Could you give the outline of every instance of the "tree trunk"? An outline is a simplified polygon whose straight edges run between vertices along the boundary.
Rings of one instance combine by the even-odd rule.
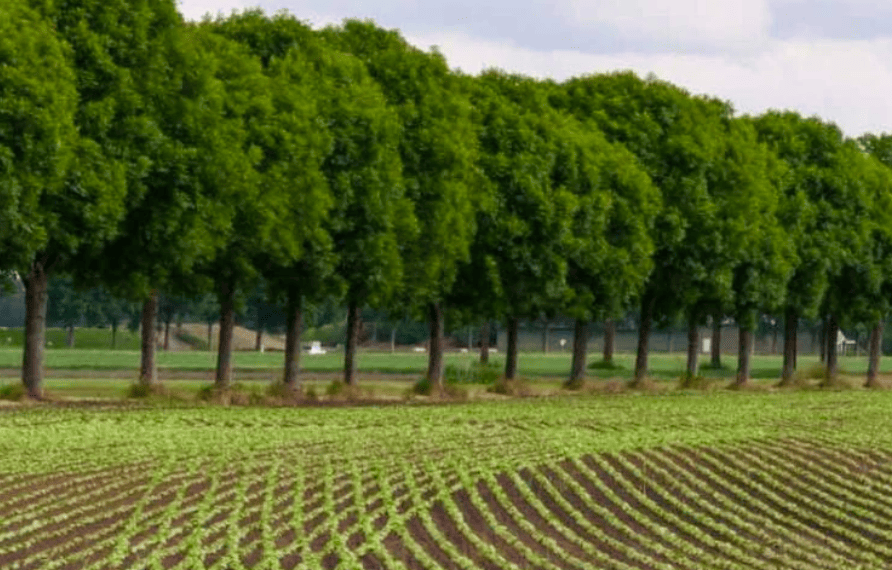
[[[549,351],[549,322],[546,320],[543,325],[542,342],[542,351],[547,354]]]
[[[166,318],[164,325],[164,333],[163,348],[164,352],[169,351],[170,343],[170,320]]]
[[[753,349],[754,336],[751,330],[740,327],[739,333],[738,364],[735,386],[739,387],[748,386],[751,372],[751,357]]]
[[[652,329],[653,319],[653,301],[646,297],[642,301],[641,316],[634,377],[631,383],[632,387],[640,386],[644,382],[648,372],[648,356],[649,342]]]
[[[490,335],[490,325],[489,321],[485,321],[481,328],[480,355],[480,360],[481,364],[488,364],[489,360],[490,346],[489,347]]]
[[[112,350],[116,350],[117,346],[116,345],[116,340],[118,325],[117,321],[113,321],[111,324],[112,340]]]
[[[796,359],[798,336],[798,315],[792,310],[787,310],[784,319],[784,325],[785,329],[784,338],[782,376],[780,384],[782,386],[792,385],[796,368]]]
[[[443,386],[444,363],[443,330],[444,326],[442,309],[439,303],[431,303],[428,308],[429,314],[429,345],[427,378],[430,384],[439,388]]]
[[[507,345],[505,369],[505,379],[512,380],[516,377],[518,356],[518,339],[519,319],[516,317],[509,317],[507,320]]]
[[[209,322],[207,325],[207,338],[208,350],[211,351],[213,350],[213,322]]]
[[[234,320],[234,288],[228,283],[222,283],[219,294],[220,310],[220,326],[218,346],[217,365],[215,380],[216,387],[221,390],[229,389],[232,381],[232,351]]]
[[[67,348],[72,349],[75,347],[75,327],[73,324],[69,324],[66,328],[67,328],[67,335],[66,340]]]
[[[604,324],[604,334],[603,357],[604,363],[613,363],[613,356],[615,349],[616,323],[611,319],[607,319]]]
[[[721,359],[722,315],[717,313],[713,317],[711,348],[711,365],[713,369],[721,369]]]
[[[351,301],[348,306],[347,333],[345,352],[344,373],[344,383],[350,386],[355,385],[357,381],[356,368],[356,356],[357,346],[359,342],[359,336],[361,321],[361,314],[359,306],[355,302]]]
[[[392,329],[391,336],[391,342],[390,340],[391,347],[390,349],[392,354],[395,352],[396,339],[396,335],[397,329],[395,325]]]
[[[141,316],[141,343],[140,370],[139,383],[148,386],[155,385],[157,381],[156,352],[155,322],[158,306],[158,292],[153,290],[148,299],[144,300]]]
[[[777,354],[778,336],[778,329],[777,324],[773,324],[773,332],[771,348],[771,354]]]
[[[302,303],[302,295],[295,293],[290,293],[288,297],[286,317],[287,323],[285,346],[285,362],[283,383],[289,389],[296,392],[300,387],[299,382],[301,339],[303,326]]]
[[[693,378],[697,376],[699,371],[699,351],[700,335],[696,320],[690,317],[688,324],[688,335],[687,358],[686,370],[689,378]]]
[[[837,340],[839,328],[835,315],[830,314],[827,321],[825,350],[826,356],[826,372],[824,382],[821,384],[825,386],[833,384],[838,376],[838,363]]]
[[[827,333],[829,324],[826,318],[822,318],[821,322],[819,326],[819,346],[820,362],[825,363],[826,362],[828,335]]]
[[[586,357],[588,338],[588,322],[577,318],[575,322],[574,333],[572,363],[569,381],[570,386],[580,386],[584,380],[586,365]]]
[[[878,376],[881,354],[882,340],[884,332],[885,320],[881,318],[871,331],[869,342],[869,362],[865,387],[870,388],[880,387],[881,383],[880,384]]]
[[[43,397],[42,381],[43,377],[43,352],[45,344],[45,333],[47,302],[48,276],[41,262],[36,261],[31,264],[29,272],[24,279],[26,312],[22,375],[23,383],[29,397],[38,399]]]

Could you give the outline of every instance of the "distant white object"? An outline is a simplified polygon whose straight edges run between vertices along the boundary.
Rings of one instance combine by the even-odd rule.
[[[496,348],[489,348],[489,351],[492,352],[498,352],[498,349]]]
[[[463,348],[459,351],[462,353],[468,353],[468,349],[467,348]]]
[[[710,353],[711,351],[711,338],[707,337],[702,339],[702,352],[705,353]]]
[[[310,347],[309,354],[317,355],[326,354],[327,352],[326,350],[322,349],[320,341],[312,341]]]
[[[560,340],[560,345],[562,348],[567,344],[567,340],[563,338],[561,339]]]
[[[419,353],[427,352],[425,351],[427,350],[423,347],[414,347],[414,352]]]

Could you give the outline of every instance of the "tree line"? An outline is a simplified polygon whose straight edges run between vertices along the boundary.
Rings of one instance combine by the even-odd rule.
[[[800,318],[825,319],[828,382],[838,374],[834,341],[840,326],[869,322],[873,329],[868,385],[876,385],[881,331],[892,297],[892,135],[867,135],[850,140],[833,123],[784,110],[739,117],[729,102],[690,93],[663,80],[622,72],[587,75],[556,83],[490,70],[473,77],[450,69],[441,53],[411,47],[397,32],[355,19],[316,31],[289,14],[250,10],[196,23],[185,23],[172,0],[7,0],[0,12],[0,272],[18,272],[25,284],[26,314],[22,380],[31,397],[42,395],[42,360],[49,277],[62,274],[84,289],[100,283],[117,297],[141,304],[142,355],[139,382],[157,383],[154,353],[159,291],[175,296],[215,295],[220,324],[216,385],[225,390],[232,379],[232,330],[236,306],[262,279],[268,301],[284,307],[286,318],[285,387],[299,389],[300,343],[306,305],[334,299],[348,306],[344,383],[356,383],[356,350],[363,306],[424,318],[430,326],[428,378],[434,386],[443,382],[443,316],[446,309],[471,323],[505,322],[508,341],[505,377],[516,377],[518,320],[563,314],[576,320],[570,385],[582,381],[588,323],[640,310],[639,339],[633,385],[646,382],[649,335],[654,326],[681,317],[689,324],[688,374],[697,375],[698,325],[732,316],[741,328],[736,384],[749,382],[753,332],[759,313],[782,314],[785,325],[783,383],[792,383],[796,366],[796,328]]]

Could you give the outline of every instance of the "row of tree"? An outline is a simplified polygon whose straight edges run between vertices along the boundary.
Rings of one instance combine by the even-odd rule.
[[[828,347],[841,323],[881,323],[889,308],[892,270],[892,136],[870,136],[850,141],[832,124],[786,111],[739,118],[729,103],[626,72],[586,76],[556,83],[489,71],[473,78],[450,70],[441,54],[414,49],[399,34],[359,20],[315,31],[285,12],[270,17],[256,10],[194,24],[184,23],[172,0],[7,0],[0,15],[0,270],[19,272],[26,286],[26,330],[22,377],[29,394],[40,398],[48,279],[53,274],[67,274],[80,287],[101,283],[116,295],[142,303],[142,383],[156,383],[154,334],[159,291],[185,296],[214,292],[221,320],[216,383],[225,389],[232,377],[231,348],[235,306],[262,277],[269,301],[285,307],[287,327],[284,384],[297,389],[304,304],[334,297],[348,306],[344,382],[355,383],[355,355],[363,306],[424,316],[430,324],[428,377],[434,385],[443,381],[443,308],[459,312],[468,323],[505,319],[508,337],[505,377],[516,376],[518,320],[562,313],[576,320],[571,384],[584,376],[587,323],[640,307],[640,335],[634,384],[646,380],[648,340],[653,324],[682,316],[690,324],[689,374],[697,374],[697,326],[727,314],[741,326],[737,383],[748,382],[753,327],[761,310],[786,316],[783,381],[791,382],[795,368],[795,328],[800,318],[826,317]],[[835,350],[827,358],[828,378],[836,375]],[[878,350],[872,352],[870,382],[876,381]]]

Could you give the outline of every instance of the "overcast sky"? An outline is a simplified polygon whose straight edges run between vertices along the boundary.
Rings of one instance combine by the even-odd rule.
[[[424,49],[437,45],[452,66],[472,74],[491,67],[538,77],[549,77],[559,80],[576,75],[627,69],[643,74],[652,73],[696,93],[704,93],[731,101],[740,113],[759,113],[769,108],[794,110],[835,122],[850,136],[892,131],[892,2],[885,0],[504,0],[489,2],[473,0],[180,0],[180,9],[188,19],[200,19],[201,15],[258,6],[269,12],[285,9],[316,27],[339,23],[345,18],[371,18],[383,27],[399,29],[410,42]]]

